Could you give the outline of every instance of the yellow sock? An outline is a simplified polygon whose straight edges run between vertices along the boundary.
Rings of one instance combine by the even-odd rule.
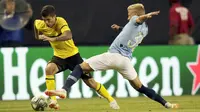
[[[96,90],[99,94],[105,98],[110,102],[114,101],[114,99],[108,92],[102,84],[98,83],[97,82],[97,86]]]
[[[46,86],[48,90],[55,90],[55,80],[54,75],[46,75]],[[56,96],[52,96],[50,97],[52,100],[56,100]]]

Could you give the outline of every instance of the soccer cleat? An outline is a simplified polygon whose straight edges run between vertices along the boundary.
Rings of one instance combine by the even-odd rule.
[[[166,108],[169,109],[175,109],[179,108],[179,105],[178,104],[174,104],[167,102],[165,105]]]
[[[67,97],[67,93],[66,90],[62,89],[58,90],[46,90],[45,93],[47,96],[58,96],[63,99]]]
[[[115,99],[114,101],[110,102],[110,106],[112,109],[116,109],[114,110],[120,109],[119,105],[117,103]]]
[[[56,100],[50,100],[49,107],[49,108],[57,110],[61,109],[60,108],[60,107]]]

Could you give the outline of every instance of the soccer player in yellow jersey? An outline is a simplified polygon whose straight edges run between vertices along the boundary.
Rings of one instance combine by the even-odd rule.
[[[54,55],[47,65],[45,70],[46,74],[46,84],[47,90],[55,90],[55,82],[54,75],[59,72],[69,69],[69,70],[73,71],[74,67],[79,64],[83,62],[82,58],[80,56],[78,49],[75,45],[72,38],[72,34],[68,25],[64,18],[56,16],[55,9],[52,5],[47,5],[42,8],[41,12],[42,20],[35,20],[34,24],[35,38],[39,40],[48,41],[53,49],[54,53]],[[90,87],[94,89],[101,95],[109,101],[110,105],[111,108],[115,109],[119,109],[119,107],[117,103],[113,97],[108,93],[104,86],[94,80],[90,74],[86,75],[81,75],[84,77],[81,77],[84,82]],[[59,109],[59,104],[58,104],[55,96],[51,96],[51,99],[49,105],[50,108]]]

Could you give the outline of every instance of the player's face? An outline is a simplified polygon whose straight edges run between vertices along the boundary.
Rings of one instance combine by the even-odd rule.
[[[49,27],[53,27],[56,22],[56,16],[49,16],[45,17],[42,17],[42,18],[47,26]]]

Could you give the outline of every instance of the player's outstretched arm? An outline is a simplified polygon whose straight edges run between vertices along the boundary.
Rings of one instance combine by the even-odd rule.
[[[142,23],[148,19],[153,18],[151,17],[157,15],[161,12],[159,11],[153,11],[155,12],[151,12],[147,14],[139,16],[136,20],[137,23]]]

